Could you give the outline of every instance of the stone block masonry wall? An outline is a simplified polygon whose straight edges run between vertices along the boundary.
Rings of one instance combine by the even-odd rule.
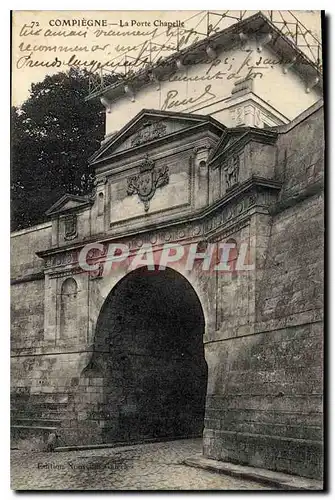
[[[323,163],[324,159],[323,116],[321,107],[296,125],[292,124],[288,131],[279,135],[278,144],[277,178],[284,183],[278,201],[273,207],[273,215],[269,223],[269,239],[266,253],[257,275],[258,284],[257,291],[256,323],[267,324],[273,327],[278,320],[292,325],[318,322],[322,320],[323,296],[323,270],[324,248],[323,236],[324,228],[323,212],[324,208],[323,191]]]
[[[11,277],[13,280],[17,280],[21,278],[28,278],[33,279],[37,273],[44,271],[44,261],[36,255],[36,251],[43,250],[51,246],[51,223],[47,222],[48,223],[41,224],[12,233],[11,238]]]
[[[11,294],[11,346],[13,353],[18,354],[21,348],[32,348],[37,346],[39,342],[43,342],[44,326],[44,261],[36,256],[35,252],[42,249],[47,245],[51,245],[51,223],[46,223],[13,233],[11,239],[11,277],[12,281]]]
[[[218,371],[216,380],[207,395],[204,440],[204,454],[212,458],[246,464],[316,478],[322,476],[322,399],[320,392],[322,381],[321,349],[320,330],[318,325],[304,325],[227,340],[208,346],[207,349],[216,351],[218,365],[225,368]]]
[[[322,478],[323,438],[322,395],[323,389],[323,261],[324,257],[323,236],[323,109],[317,108],[306,113],[306,118],[291,124],[279,136],[276,176],[283,184],[278,201],[273,207],[271,216],[259,216],[257,229],[263,235],[256,265],[256,285],[255,324],[249,335],[206,344],[206,358],[214,360],[213,375],[208,388],[204,438],[204,454],[209,457],[257,466],[314,478]]]
[[[11,295],[11,348],[14,349],[26,347],[33,347],[38,341],[43,341],[44,333],[44,280],[37,280],[19,283],[12,286]]]
[[[67,436],[73,434],[70,429],[74,419],[78,419],[78,412],[75,407],[76,398],[79,391],[84,392],[80,386],[80,374],[88,361],[88,353],[59,353],[53,354],[21,355],[13,356],[11,360],[11,379],[12,383],[11,398],[11,424],[13,429],[12,438],[12,445],[21,447],[22,439],[28,442],[35,437],[37,441],[37,448],[40,449],[49,433],[54,429],[61,428],[60,435],[67,439],[63,444],[68,444]]]
[[[322,320],[323,298],[323,194],[317,194],[273,217],[270,239],[264,269],[259,276],[257,300],[257,322],[267,325],[275,325],[276,320],[283,322],[284,318],[291,324],[298,324],[313,323]]]
[[[57,388],[52,380],[52,376],[55,367],[59,362],[56,356],[44,356],[43,353],[49,351],[44,341],[44,301],[45,293],[44,264],[43,259],[38,258],[35,252],[51,245],[51,223],[45,223],[30,228],[15,232],[11,235],[11,277],[12,281],[11,292],[11,418],[13,446],[22,441],[35,439],[36,430],[32,432],[30,427],[35,426],[40,427],[42,437],[47,437],[50,428],[58,424],[59,410],[64,401],[64,390]]]
[[[301,198],[305,189],[316,183],[322,183],[324,170],[324,125],[323,106],[319,103],[308,110],[296,120],[290,124],[278,128],[279,134],[277,144],[277,151],[276,178],[284,183],[281,193],[280,201],[288,200],[291,197]],[[282,207],[284,203],[280,203],[278,208]]]

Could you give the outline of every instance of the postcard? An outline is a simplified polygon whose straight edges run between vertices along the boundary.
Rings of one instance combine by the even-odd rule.
[[[323,490],[323,327],[324,141],[322,43],[325,15],[320,11],[12,11],[11,256],[11,486],[13,490]]]

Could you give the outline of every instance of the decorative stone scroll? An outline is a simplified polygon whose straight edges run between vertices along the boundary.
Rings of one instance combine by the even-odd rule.
[[[147,154],[145,161],[140,166],[140,173],[127,179],[127,195],[132,195],[137,194],[140,199],[144,204],[145,212],[148,212],[151,200],[155,194],[157,188],[165,186],[169,183],[169,171],[167,166],[156,168],[155,166],[155,162],[149,159]]]
[[[89,276],[90,280],[93,280],[100,279],[103,277],[104,265],[103,263],[99,263],[98,265],[98,269],[94,271],[90,271],[90,275]]]

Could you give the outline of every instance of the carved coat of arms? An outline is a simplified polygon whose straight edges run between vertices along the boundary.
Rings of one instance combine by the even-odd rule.
[[[144,123],[142,127],[135,136],[131,139],[131,147],[138,146],[149,141],[162,137],[166,132],[166,125],[160,121],[158,122],[148,122]]]
[[[77,218],[75,214],[69,216],[64,219],[64,237],[67,241],[68,240],[75,238],[77,235]]]
[[[149,211],[150,201],[153,197],[157,188],[162,187],[169,183],[169,171],[167,166],[156,168],[155,166],[155,162],[151,161],[147,156],[144,162],[140,166],[140,173],[127,179],[127,194],[132,195],[137,194],[140,199],[144,204],[145,213]]]

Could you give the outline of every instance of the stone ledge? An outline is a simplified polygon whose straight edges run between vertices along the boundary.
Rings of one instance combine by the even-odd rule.
[[[302,477],[281,473],[265,469],[241,465],[234,464],[206,458],[199,454],[185,459],[184,464],[193,467],[198,467],[207,470],[240,478],[248,479],[277,487],[278,489],[293,490],[323,490],[323,482]]]

